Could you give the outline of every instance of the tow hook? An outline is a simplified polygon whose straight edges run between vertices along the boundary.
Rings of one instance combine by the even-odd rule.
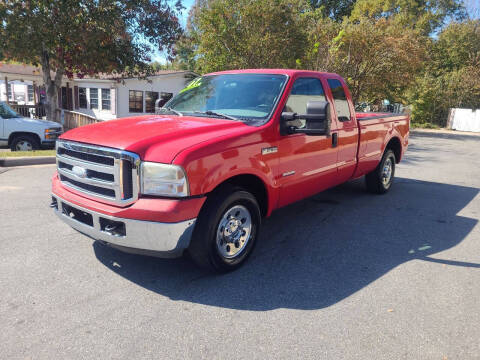
[[[49,208],[54,208],[58,209],[58,203],[56,198],[52,197],[52,198],[51,202],[49,206],[51,207]]]
[[[100,224],[101,230],[113,236],[125,236],[126,234],[125,224],[123,222],[110,220],[104,218],[100,218]]]
[[[105,231],[111,233],[115,231],[115,229],[119,226],[115,224],[109,224],[105,226]]]

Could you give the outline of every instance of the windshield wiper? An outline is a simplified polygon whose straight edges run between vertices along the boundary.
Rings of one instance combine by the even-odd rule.
[[[214,116],[222,117],[228,119],[237,121],[241,121],[241,120],[235,117],[221,113],[216,112],[214,111],[208,110],[206,111],[194,111],[194,113],[199,113],[207,115]]]
[[[176,115],[183,116],[183,113],[180,112],[170,107],[166,108],[162,108],[164,107],[160,108],[160,110],[164,110],[172,112],[176,114]]]

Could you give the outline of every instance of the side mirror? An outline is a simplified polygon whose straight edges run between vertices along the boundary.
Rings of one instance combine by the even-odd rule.
[[[161,108],[163,108],[168,101],[173,97],[173,94],[171,93],[166,93],[162,92],[161,91],[160,96],[155,102],[155,113],[158,114]]]
[[[285,126],[287,134],[302,133],[309,135],[323,135],[330,136],[331,120],[330,104],[326,101],[309,101],[307,104],[306,114],[300,114],[289,112],[283,112],[281,116],[282,124],[288,121],[294,121],[292,120],[302,119],[306,120],[306,124],[304,128],[300,128],[293,126]]]
[[[159,98],[155,101],[155,114],[159,114],[160,110],[161,109],[163,104],[162,105],[162,100],[163,99]]]

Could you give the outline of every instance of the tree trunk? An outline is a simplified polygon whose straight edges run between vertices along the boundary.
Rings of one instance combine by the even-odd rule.
[[[64,72],[63,68],[57,68],[55,75],[54,80],[51,79],[51,75],[50,73],[51,69],[49,56],[48,52],[44,50],[41,57],[43,78],[46,92],[46,99],[45,108],[47,120],[55,121],[56,122],[61,122],[57,115],[58,103],[58,89],[60,88]]]

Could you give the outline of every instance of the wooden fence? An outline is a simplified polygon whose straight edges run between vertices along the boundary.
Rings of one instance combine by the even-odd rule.
[[[94,117],[77,112],[57,109],[57,121],[63,124],[64,130],[65,131],[82,126],[92,124],[100,121]],[[62,111],[63,113],[63,122],[62,119]]]
[[[24,117],[30,118],[31,117],[39,119],[43,118],[46,114],[45,109],[43,105],[25,105],[9,104],[10,107],[18,113]]]
[[[65,131],[78,127],[99,122],[96,118],[82,113],[67,110],[57,109],[57,121],[63,125]],[[46,115],[45,109],[43,105],[25,105],[9,104],[9,106],[21,115],[28,118],[32,117],[34,118],[41,119],[45,117]],[[63,113],[63,122],[62,119],[62,111]]]

